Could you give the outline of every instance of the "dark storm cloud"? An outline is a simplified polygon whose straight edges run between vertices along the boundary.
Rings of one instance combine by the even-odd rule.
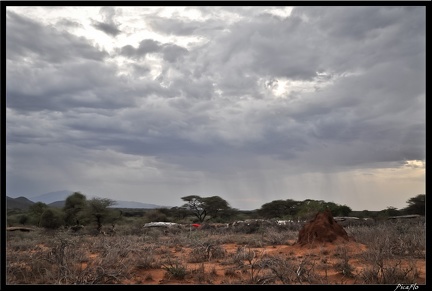
[[[205,69],[208,73],[214,72],[227,77],[219,80],[219,85],[235,90],[244,84],[243,89],[249,88],[256,91],[254,87],[247,86],[255,81],[257,75],[284,77],[295,80],[311,80],[317,77],[317,72],[340,73],[348,71],[365,69],[386,61],[393,61],[397,58],[409,61],[409,58],[423,59],[422,50],[424,46],[424,28],[420,27],[424,17],[418,17],[421,10],[408,15],[402,10],[393,11],[389,8],[382,8],[378,7],[368,8],[344,7],[340,13],[338,8],[319,7],[311,9],[317,16],[302,17],[302,10],[309,12],[308,8],[295,7],[291,17],[285,19],[272,17],[268,15],[261,15],[254,18],[254,22],[244,22],[240,21],[229,27],[230,33],[221,35],[213,39],[205,50],[211,52],[212,62],[207,58],[197,60],[202,65],[196,69]],[[331,31],[341,28],[369,32],[365,33],[355,32],[362,37],[351,40],[348,33],[326,33],[326,30]],[[333,22],[333,13],[352,15],[354,20],[340,17],[341,22]],[[370,12],[366,9],[377,11],[371,14],[377,18],[375,22],[368,18],[363,19],[353,15],[364,15]],[[394,20],[380,20],[381,15],[385,16],[391,12]],[[416,66],[418,62],[413,65],[411,61],[403,66]],[[420,28],[416,31],[412,31],[406,27]],[[399,37],[400,33],[410,37]],[[316,28],[325,26],[324,31]],[[246,71],[250,76],[244,76]],[[399,23],[402,18],[404,23]]]
[[[89,44],[88,40],[63,31],[59,31],[55,28],[50,26],[44,26],[28,18],[19,15],[9,10],[6,15],[7,19],[6,32],[6,56],[7,60],[20,61],[24,58],[37,59],[38,62],[47,62],[52,64],[61,63],[67,60],[78,59],[83,59],[90,60],[101,61],[109,55],[104,51],[99,50]]]
[[[7,77],[8,85],[6,89],[7,106],[19,110],[29,111],[50,110],[61,110],[84,107],[95,108],[121,108],[135,105],[135,98],[141,97],[158,92],[168,96],[173,95],[152,80],[141,81],[135,83],[127,78],[118,76],[118,68],[112,64],[100,62],[108,58],[108,54],[94,47],[86,39],[77,37],[49,26],[45,26],[8,10],[8,20],[6,41],[7,67]]]
[[[134,90],[125,86],[121,86],[125,81],[116,77],[116,68],[100,62],[89,61],[85,62],[65,62],[61,65],[52,66],[47,64],[38,68],[33,65],[25,63],[10,64],[7,69],[8,75],[9,85],[6,89],[7,99],[7,105],[12,108],[23,110],[64,110],[70,107],[117,108],[127,106],[133,106],[133,102]],[[20,82],[24,79],[26,80],[25,85]]]
[[[120,54],[131,58],[136,59],[144,58],[147,54],[152,53],[161,53],[164,59],[169,62],[174,62],[180,57],[188,52],[188,50],[184,48],[174,44],[166,43],[168,44],[163,44],[157,41],[149,39],[145,39],[140,42],[138,48],[134,48],[133,46],[129,45],[123,46],[120,50]]]
[[[266,15],[256,16],[254,22],[240,21],[229,27],[230,33],[221,35],[214,39],[209,50],[214,50],[215,64],[220,64],[222,68],[227,67],[232,69],[229,77],[224,80],[226,86],[232,86],[245,79],[241,72],[247,72],[253,76],[256,74],[261,75],[268,75],[306,80],[315,77],[318,66],[320,53],[319,48],[319,43],[322,42],[322,38],[318,33],[316,39],[314,36],[314,31],[309,31],[305,25],[301,23],[301,20],[291,18],[284,20]]]
[[[376,64],[380,64],[388,61],[392,62],[397,59],[409,60],[412,56],[422,58],[424,53],[423,49],[425,41],[424,9],[420,7],[413,7],[409,9],[402,7],[377,7],[336,7],[328,9],[324,7],[296,7],[292,12],[293,18],[300,18],[312,35],[310,35],[316,45],[316,49],[322,54],[320,62],[325,70],[334,71],[344,71],[354,69],[371,68]],[[320,30],[311,30],[312,27],[320,27]],[[320,35],[315,35],[315,31]]]
[[[7,11],[7,107],[14,110],[15,118],[8,118],[8,142],[48,143],[57,139],[83,148],[113,149],[124,154],[157,156],[176,163],[184,169],[223,173],[220,163],[200,165],[198,157],[209,157],[212,162],[241,153],[243,158],[268,156],[297,165],[306,171],[314,167],[332,169],[341,166],[353,167],[376,162],[399,162],[405,159],[423,159],[425,150],[424,106],[425,68],[425,18],[420,8],[375,7],[295,7],[290,17],[281,17],[261,12],[253,7],[198,8],[209,20],[195,21],[178,18],[171,19],[154,16],[144,19],[156,30],[168,35],[204,38],[200,43],[185,47],[170,41],[159,41],[151,38],[143,39],[137,47],[130,45],[114,47],[112,56],[90,45],[90,41]],[[120,32],[115,19],[118,10],[102,9],[99,29],[114,36]],[[275,97],[271,91],[282,85],[284,80],[312,83],[316,90],[287,88],[291,92]],[[238,17],[225,23],[210,16],[224,13]],[[24,112],[33,117],[33,122],[42,125],[39,130],[31,130],[31,120],[19,115]],[[116,63],[117,52],[129,62],[123,67]],[[148,54],[160,56],[164,62],[149,60]],[[74,24],[63,20],[63,28]],[[231,166],[235,169],[235,158]]]

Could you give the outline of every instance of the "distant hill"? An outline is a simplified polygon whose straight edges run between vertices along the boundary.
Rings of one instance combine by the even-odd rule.
[[[146,209],[164,208],[168,208],[166,206],[162,206],[153,204],[149,204],[145,203],[130,201],[119,201],[115,200],[116,204],[111,207],[112,208],[127,208]],[[56,201],[48,204],[49,206],[54,207],[62,208],[65,204],[65,200],[61,201]]]
[[[61,200],[63,201],[59,201],[53,202],[48,204],[48,206],[58,208],[63,208],[65,205],[65,200]]]
[[[138,202],[130,201],[122,201],[116,200],[116,204],[112,206],[115,208],[142,208],[146,209],[165,208],[171,208],[168,206],[164,206],[152,204]]]
[[[49,204],[54,202],[66,200],[66,198],[72,194],[77,191],[64,190],[60,190],[62,191],[56,191],[38,195],[30,197],[32,201],[38,202],[42,202],[46,204]]]
[[[30,206],[34,204],[34,202],[24,197],[13,198],[6,196],[6,203],[7,209],[21,209],[25,210],[29,208]]]
[[[31,197],[32,200],[22,196],[23,197],[14,198],[6,196],[7,198],[6,205],[7,203],[7,209],[28,209],[28,207],[37,202],[41,202],[53,207],[61,208],[64,207],[66,198],[77,191],[61,190],[63,191],[58,191],[47,193],[40,195]],[[144,203],[133,201],[129,201],[113,200],[117,203],[111,207],[114,208],[126,208],[145,209],[168,208],[170,206],[164,206],[153,204]],[[91,199],[97,196],[90,196],[90,197],[86,195],[87,199]]]

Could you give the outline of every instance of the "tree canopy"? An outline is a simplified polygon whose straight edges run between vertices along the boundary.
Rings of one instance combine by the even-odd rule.
[[[408,200],[407,201],[408,206],[402,209],[403,212],[407,214],[414,214],[425,215],[426,205],[426,195],[424,194],[420,194],[414,197],[413,197]]]
[[[111,223],[120,217],[120,215],[116,215],[113,210],[108,208],[116,204],[116,201],[106,198],[92,198],[88,203],[88,210],[89,214],[93,217],[97,225],[97,230],[101,230],[103,223]]]
[[[227,201],[218,196],[205,197],[201,197],[196,195],[186,196],[181,198],[182,200],[188,202],[181,207],[183,207],[191,212],[195,216],[196,216],[199,222],[203,222],[208,216],[213,219],[217,218],[223,213],[228,212],[231,208]]]
[[[290,199],[286,199],[288,200],[275,200],[268,203],[262,205],[258,212],[261,216],[268,218],[279,218],[281,219],[287,217],[287,216],[291,218],[292,217],[297,213],[299,205],[301,204],[300,202]]]
[[[63,210],[65,213],[65,221],[66,225],[71,225],[80,224],[79,220],[82,218],[85,211],[88,205],[87,204],[87,199],[85,195],[79,192],[74,192],[74,193],[67,197],[64,205]]]

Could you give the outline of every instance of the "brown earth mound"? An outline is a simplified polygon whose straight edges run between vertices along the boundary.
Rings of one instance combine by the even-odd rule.
[[[337,223],[334,219],[329,209],[322,212],[318,212],[313,219],[306,223],[300,231],[299,234],[297,244],[303,246],[307,244],[322,243],[330,243],[354,241],[353,237],[349,237],[347,233],[342,226]]]

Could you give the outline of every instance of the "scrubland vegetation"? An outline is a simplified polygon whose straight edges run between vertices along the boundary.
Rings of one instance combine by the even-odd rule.
[[[310,217],[325,208],[334,215],[348,215],[353,213],[348,207],[322,201],[307,200],[303,201],[279,200],[265,204],[257,211],[241,211],[230,208],[226,201],[217,196],[207,197],[191,196],[183,197],[185,205],[168,209],[115,209],[110,199],[97,199],[87,200],[83,194],[77,192],[68,197],[63,208],[54,208],[41,203],[36,203],[26,210],[8,209],[6,240],[6,284],[229,284],[425,284],[426,247],[425,194],[409,199],[407,208],[400,210],[391,208],[375,213],[364,211],[357,213],[361,217],[373,218],[340,221],[348,235],[354,238],[355,242],[309,246],[301,246],[297,243],[299,232]],[[171,222],[174,227],[143,227],[147,222]],[[394,215],[415,213],[408,219],[389,219]],[[286,219],[284,224],[274,223],[281,219]]]
[[[6,284],[401,284],[425,284],[425,272],[426,230],[424,216],[413,220],[379,221],[370,226],[345,222],[344,227],[348,234],[356,239],[356,244],[346,244],[308,248],[300,248],[295,245],[302,223],[293,223],[283,226],[265,226],[258,224],[235,228],[216,228],[189,229],[167,228],[142,228],[142,220],[131,220],[117,226],[115,232],[104,235],[86,227],[78,230],[64,229],[48,230],[41,227],[29,232],[7,232],[6,245]]]

